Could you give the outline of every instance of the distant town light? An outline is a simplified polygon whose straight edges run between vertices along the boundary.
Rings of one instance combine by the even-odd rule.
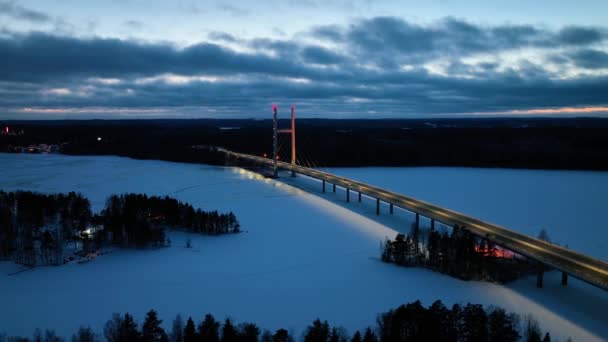
[[[101,141],[103,139],[101,137],[97,137],[97,141]]]

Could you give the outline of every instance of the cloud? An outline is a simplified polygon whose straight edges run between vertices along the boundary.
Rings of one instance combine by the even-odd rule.
[[[345,58],[332,51],[328,49],[316,46],[308,46],[302,49],[301,54],[304,60],[314,64],[338,64],[346,60]]]
[[[225,12],[234,17],[243,17],[249,15],[250,12],[248,10],[238,7],[227,4],[221,4],[217,6],[218,11],[219,10]]]
[[[15,19],[29,21],[39,23],[51,22],[53,19],[52,17],[45,13],[27,8],[19,5],[16,1],[4,0],[0,2],[0,16],[3,15],[11,17]]]
[[[602,28],[570,27],[553,31],[527,25],[482,26],[449,17],[428,25],[414,24],[399,18],[380,17],[355,21],[345,26],[324,26],[311,29],[306,40],[257,38],[245,39],[223,32],[210,32],[207,41],[180,48],[168,43],[157,43],[107,38],[81,38],[37,32],[27,33],[4,32],[0,37],[0,108],[14,112],[22,108],[173,108],[190,112],[194,108],[210,108],[234,114],[250,115],[274,101],[294,101],[303,113],[330,113],[334,116],[379,113],[384,116],[427,115],[443,113],[524,112],[531,109],[605,107],[608,90],[608,54],[600,48],[607,38]],[[595,72],[569,75],[561,72],[572,65]],[[546,51],[546,58],[538,58],[537,51]],[[545,67],[544,60],[549,61],[553,68]]]
[[[606,31],[601,29],[584,27],[569,26],[564,28],[559,31],[558,36],[559,41],[566,44],[573,45],[587,45],[600,42],[606,38]]]
[[[236,43],[241,42],[241,40],[233,35],[230,34],[225,32],[216,31],[212,31],[207,35],[210,40],[217,41],[222,41],[232,43]]]
[[[496,52],[533,47],[538,48],[554,48],[572,45],[583,46],[606,41],[608,37],[605,29],[589,27],[569,26],[557,32],[550,31],[529,25],[502,25],[490,27],[475,25],[465,21],[449,17],[429,25],[422,25],[411,23],[401,18],[393,17],[377,17],[375,18],[359,20],[345,29],[335,25],[315,27],[311,30],[310,35],[319,39],[326,40],[344,45],[355,52],[365,52],[370,56],[386,53],[387,49],[392,53],[397,53],[404,59],[412,59],[431,58],[442,55],[450,54],[454,56],[467,56],[478,53]]]
[[[135,20],[128,20],[123,23],[124,26],[132,30],[140,30],[144,28],[145,26],[145,24],[143,22]]]
[[[583,49],[585,50],[576,51],[569,55],[574,64],[582,68],[591,69],[600,69],[604,68],[608,69],[608,53],[602,51],[590,49]]]

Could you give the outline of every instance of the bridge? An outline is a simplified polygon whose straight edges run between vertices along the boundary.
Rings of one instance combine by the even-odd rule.
[[[374,199],[376,203],[376,215],[380,215],[381,202],[387,203],[391,214],[395,207],[414,213],[416,218],[416,225],[419,225],[420,216],[430,219],[432,229],[437,222],[453,227],[457,225],[463,227],[478,237],[486,239],[497,245],[521,255],[528,257],[538,263],[537,286],[542,288],[544,270],[549,267],[562,272],[562,285],[567,285],[568,275],[572,276],[608,292],[608,263],[569,249],[490,223],[410,197],[358,181],[342,177],[326,172],[296,164],[295,151],[295,122],[294,107],[291,108],[291,130],[277,130],[277,108],[273,105],[274,117],[274,154],[272,159],[220,149],[225,154],[238,160],[251,162],[272,168],[276,178],[278,169],[290,170],[293,176],[299,174],[321,181],[322,192],[326,192],[327,185],[331,185],[334,193],[339,186],[345,190],[346,201],[350,202],[352,192],[358,196],[358,201],[362,200],[362,195]],[[291,133],[292,149],[291,163],[278,161],[276,144],[277,138],[277,133]]]
[[[376,214],[380,215],[380,202],[388,203],[391,214],[396,206],[416,214],[416,221],[418,225],[420,216],[427,217],[431,222],[431,228],[437,222],[452,226],[456,225],[463,226],[476,236],[487,239],[502,247],[539,262],[540,267],[537,280],[537,286],[542,287],[543,264],[562,272],[562,284],[567,285],[567,274],[607,291],[608,291],[608,263],[536,238],[520,233],[447,209],[394,192],[361,182],[314,169],[279,161],[277,167],[321,181],[321,191],[325,193],[327,185],[331,185],[334,192],[337,186],[345,189],[347,203],[351,200],[351,193],[356,194],[360,202],[362,194],[376,200]],[[271,167],[275,165],[272,159],[224,150],[226,154],[240,160],[252,162]]]

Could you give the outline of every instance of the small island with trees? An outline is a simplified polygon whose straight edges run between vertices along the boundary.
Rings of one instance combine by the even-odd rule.
[[[502,249],[488,240],[474,236],[466,227],[454,226],[449,234],[447,230],[440,232],[433,229],[423,232],[414,224],[409,235],[399,234],[392,240],[387,239],[382,246],[381,260],[385,262],[394,263],[401,266],[414,266],[423,267],[465,280],[477,280],[501,283],[509,282],[537,271],[538,265],[524,257],[512,252]]]
[[[102,247],[110,245],[135,248],[160,247],[170,244],[170,239],[166,235],[166,229],[175,229],[195,233],[211,235],[230,234],[240,232],[240,225],[236,217],[232,212],[204,211],[170,197],[148,196],[144,194],[134,194],[112,195],[107,199],[105,208],[98,214],[92,213],[89,199],[73,191],[66,194],[44,194],[28,191],[6,192],[0,190],[0,260],[11,260],[27,266],[44,265],[59,265],[80,257],[80,261],[86,261],[96,254]],[[65,255],[67,250],[73,250],[73,255]],[[72,241],[77,248],[70,249]]]

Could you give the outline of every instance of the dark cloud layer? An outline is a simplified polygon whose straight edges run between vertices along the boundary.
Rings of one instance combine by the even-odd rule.
[[[211,32],[208,37],[216,43],[205,42],[181,48],[165,43],[152,43],[115,39],[91,38],[87,39],[39,33],[22,34],[7,32],[0,34],[0,107],[8,111],[26,107],[117,107],[121,108],[182,107],[230,108],[247,116],[274,101],[295,102],[310,111],[308,115],[393,115],[484,112],[546,107],[606,105],[605,95],[608,91],[608,78],[604,76],[583,76],[565,79],[557,77],[540,64],[522,58],[513,65],[500,66],[498,62],[464,63],[461,58],[481,53],[492,55],[511,50],[516,51],[529,48],[564,51],[548,60],[561,66],[570,63],[587,70],[608,69],[608,54],[597,47],[607,40],[604,28],[582,27],[567,27],[555,32],[527,25],[480,26],[451,18],[424,27],[398,18],[382,17],[357,21],[345,27],[335,26],[318,27],[305,34],[320,40],[317,44],[291,40],[256,39],[246,40],[221,32]],[[441,58],[445,65],[443,73],[432,73],[424,64]],[[223,43],[243,46],[239,51],[226,47]]]
[[[577,66],[584,68],[591,69],[597,69],[608,68],[608,53],[602,51],[589,49],[577,51],[571,54],[571,58]]]
[[[12,17],[16,19],[24,20],[38,23],[43,22],[49,22],[53,19],[45,13],[30,9],[19,5],[14,1],[0,1],[0,16],[4,15]]]

